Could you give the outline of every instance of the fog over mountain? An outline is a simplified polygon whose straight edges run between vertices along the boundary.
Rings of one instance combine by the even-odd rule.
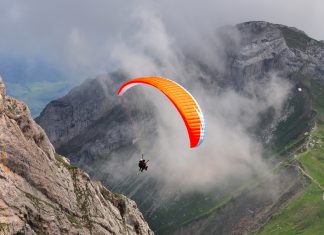
[[[291,141],[302,144],[308,136],[304,134],[312,127],[311,97],[307,90],[301,92],[295,87],[305,87],[300,79],[307,76],[314,80],[323,80],[323,44],[309,37],[303,32],[295,28],[259,21],[223,27],[218,30],[210,37],[201,42],[201,52],[194,47],[187,50],[180,50],[167,32],[163,23],[158,15],[143,10],[137,17],[139,25],[132,38],[121,42],[113,49],[113,54],[121,67],[119,71],[89,80],[74,89],[66,96],[52,102],[44,109],[37,121],[45,130],[59,152],[71,158],[72,162],[86,169],[90,174],[103,181],[114,190],[121,191],[138,201],[140,207],[156,231],[182,226],[183,221],[194,220],[195,216],[209,210],[210,201],[217,201],[228,195],[237,195],[237,191],[248,190],[236,197],[235,207],[242,215],[236,217],[226,209],[222,215],[234,222],[235,226],[223,226],[220,219],[215,225],[214,220],[221,217],[208,218],[206,223],[214,224],[211,231],[235,231],[236,225],[249,216],[242,207],[259,211],[259,217],[252,227],[256,228],[277,208],[302,189],[304,179],[297,176],[299,171],[288,167],[277,172],[272,170],[281,158],[276,157],[266,158],[278,151],[295,151]],[[143,73],[167,76],[184,85],[196,98],[206,117],[207,130],[205,141],[196,149],[189,149],[185,128],[176,110],[164,96],[150,87],[136,87],[129,91],[122,97],[117,97],[116,92],[123,81]],[[149,171],[144,175],[137,172],[136,161],[142,152],[150,159]],[[189,195],[196,193],[201,197],[194,204],[201,203],[202,207],[189,206],[192,202]],[[166,211],[171,208],[176,208],[176,213],[184,212],[175,218]],[[267,182],[253,187],[250,183],[257,179]],[[186,214],[193,208],[197,209],[192,216]],[[250,225],[246,225],[245,230],[250,232]]]
[[[214,47],[217,42],[212,38],[216,30],[220,27],[253,20],[261,20],[293,26],[303,29],[311,36],[319,40],[324,38],[322,31],[316,26],[318,22],[323,22],[323,3],[319,0],[314,0],[311,5],[306,0],[268,1],[247,0],[243,2],[219,0],[215,1],[208,0],[198,1],[164,1],[132,0],[120,2],[99,0],[94,3],[84,0],[78,1],[74,0],[70,1],[41,2],[33,0],[25,1],[18,1],[0,0],[1,7],[0,12],[0,74],[5,77],[9,94],[22,100],[28,104],[32,111],[32,115],[36,117],[47,102],[65,94],[69,88],[89,78],[117,70],[121,67],[120,55],[115,53],[123,53],[123,45],[132,42],[131,47],[140,51],[143,43],[138,40],[134,40],[134,35],[138,34],[141,30],[143,14],[150,14],[155,17],[145,19],[147,25],[155,25],[155,19],[159,19],[169,40],[175,45],[171,48],[173,52],[179,50],[192,50],[192,54],[198,54],[205,58],[210,57],[210,62],[214,65]],[[154,45],[153,53],[159,53],[164,49],[158,40]],[[137,69],[142,75],[147,71],[144,64]],[[26,85],[25,83],[30,81],[37,81]],[[221,57],[218,63],[224,63]],[[127,62],[132,63],[130,57]],[[50,84],[45,83],[50,80]]]
[[[182,84],[186,84],[194,96],[201,105],[206,117],[207,130],[205,142],[198,149],[189,149],[187,134],[181,119],[173,106],[162,96],[148,88],[138,88],[143,96],[152,101],[156,107],[157,127],[149,127],[142,123],[141,128],[147,128],[156,129],[159,137],[155,148],[140,149],[144,152],[152,153],[152,166],[155,170],[150,174],[166,183],[170,187],[194,190],[201,188],[209,189],[230,177],[244,178],[256,174],[266,174],[267,170],[261,158],[262,148],[259,141],[248,134],[247,130],[256,126],[259,121],[260,115],[272,107],[280,115],[284,103],[290,91],[291,85],[285,80],[273,73],[259,79],[265,80],[260,84],[254,82],[257,77],[253,74],[243,82],[247,83],[240,87],[238,92],[230,88],[223,90],[215,87],[203,88],[199,77],[209,83],[217,80],[217,74],[206,75],[206,71],[187,59],[187,55],[178,50],[167,33],[163,23],[158,16],[148,11],[140,11],[137,16],[140,24],[139,30],[133,34],[133,38],[124,43],[120,43],[113,51],[114,58],[118,59],[121,66],[129,77],[136,77],[145,74],[156,74],[168,77]],[[201,42],[201,53],[197,54],[190,50],[194,60],[200,61],[212,71],[218,71],[218,79],[225,80],[228,73],[226,62],[230,53],[236,53],[242,40],[238,31],[234,28],[223,29],[208,40]],[[120,173],[113,168],[120,161],[116,159],[116,163],[107,164],[107,172],[115,172],[114,177]],[[123,177],[133,170],[124,167],[121,171]],[[126,93],[124,98],[126,103],[128,98]],[[132,158],[126,166],[131,166]],[[108,99],[110,94],[106,94]],[[134,49],[133,45],[137,45]]]

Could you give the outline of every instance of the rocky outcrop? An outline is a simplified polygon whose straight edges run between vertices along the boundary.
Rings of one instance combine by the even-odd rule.
[[[6,93],[5,87],[1,76],[0,77],[0,115],[3,112],[4,108],[4,101]]]
[[[134,202],[122,195],[113,193],[106,189],[101,183],[90,180],[89,176],[81,170],[71,165],[67,159],[55,153],[54,149],[45,133],[31,118],[28,107],[23,103],[6,95],[3,83],[0,79],[0,192],[0,234],[105,234],[153,234]]]

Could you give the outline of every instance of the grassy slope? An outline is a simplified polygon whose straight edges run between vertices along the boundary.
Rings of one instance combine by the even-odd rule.
[[[161,210],[155,215],[158,220],[151,219],[155,226],[159,225],[159,228],[154,231],[158,234],[169,234],[181,226],[187,225],[195,221],[211,216],[224,206],[229,203],[241,194],[244,190],[255,187],[259,182],[260,179],[253,179],[246,182],[239,187],[232,187],[236,189],[229,190],[225,188],[221,189],[216,189],[222,191],[222,193],[212,193],[207,194],[195,193],[186,195],[174,203],[170,205],[166,208]],[[173,222],[166,223],[163,221],[172,221]],[[170,215],[173,218],[170,220]]]
[[[29,107],[33,116],[37,116],[45,106],[49,102],[54,99],[61,97],[72,87],[68,82],[63,81],[55,82],[41,81],[35,82],[31,82],[25,85],[17,83],[6,82],[6,86],[8,94],[25,102]]]
[[[312,92],[314,100],[314,108],[317,114],[316,125],[311,134],[308,145],[308,150],[298,155],[296,159],[301,165],[304,170],[311,178],[312,183],[308,186],[284,208],[269,221],[264,227],[259,230],[256,234],[324,234],[324,151],[324,86],[320,86],[320,84],[316,82],[310,82],[307,84]]]

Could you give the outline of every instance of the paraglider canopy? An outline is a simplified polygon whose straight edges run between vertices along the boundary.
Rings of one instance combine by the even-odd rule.
[[[177,83],[171,80],[161,77],[143,77],[129,80],[121,86],[118,92],[119,96],[123,95],[128,89],[136,85],[142,84],[147,85],[154,87],[162,92],[174,105],[180,114],[186,126],[190,141],[190,147],[193,148],[199,146],[203,141],[205,134],[205,122],[203,114],[197,102],[191,94],[187,90]]]

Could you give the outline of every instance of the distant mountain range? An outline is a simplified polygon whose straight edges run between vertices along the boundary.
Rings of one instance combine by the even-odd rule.
[[[37,60],[31,62],[14,56],[0,55],[0,74],[5,80],[8,94],[12,96],[20,99],[28,104],[34,117],[38,116],[47,103],[65,94],[72,88],[73,84],[72,79],[68,79],[63,73],[48,64],[41,59]]]

